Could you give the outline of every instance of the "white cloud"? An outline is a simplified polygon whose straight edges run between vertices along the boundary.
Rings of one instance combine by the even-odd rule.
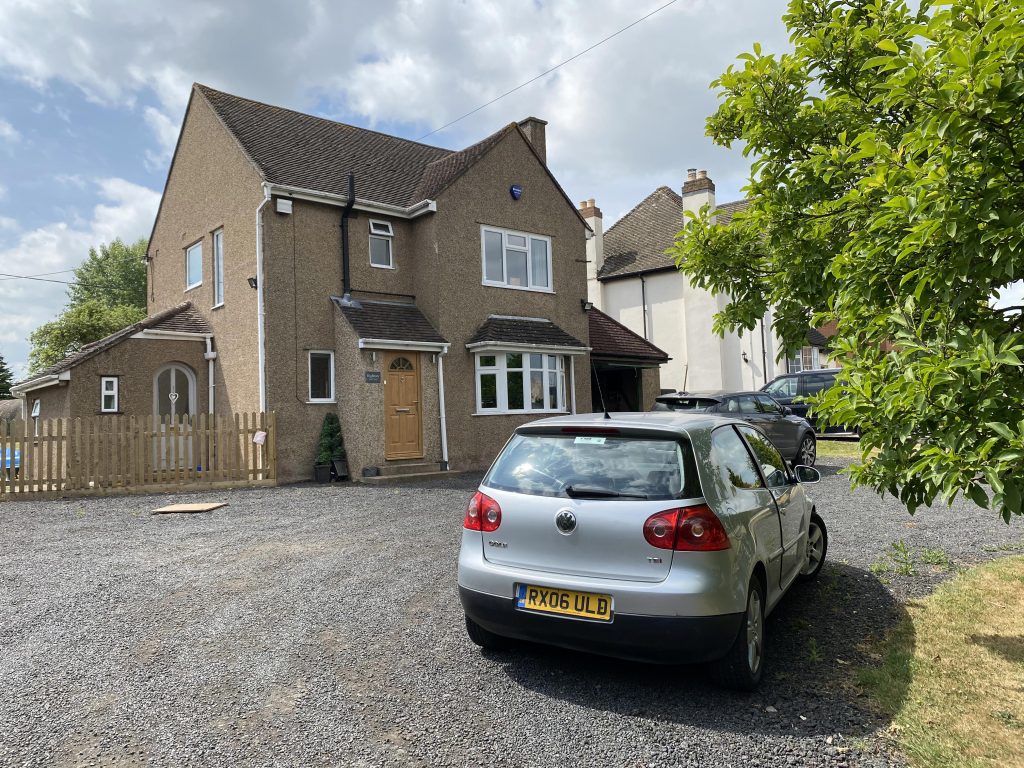
[[[64,0],[38,0],[32,3],[0,3],[0,69],[42,89],[53,80],[71,83],[96,103],[138,108],[155,141],[146,162],[159,165],[168,159],[193,80],[246,96],[300,109],[325,101],[338,119],[362,119],[386,130],[391,123],[435,128],[580,51],[655,8],[610,0],[564,0],[554,3],[394,0],[369,3],[335,3],[313,0],[284,4],[267,0],[181,0],[173,5],[111,0],[75,4],[70,12]],[[554,169],[572,197],[597,197],[608,217],[624,212],[657,184],[681,185],[686,166],[708,167],[724,199],[736,194],[749,165],[739,152],[715,148],[704,135],[704,120],[717,103],[706,85],[757,39],[773,50],[786,44],[780,20],[786,0],[680,1],[557,71],[429,140],[448,146],[465,146],[512,120],[533,114],[549,120],[549,156]],[[156,106],[135,106],[155,96]]]
[[[0,216],[0,231],[16,231],[19,227],[18,222],[13,218],[5,216]]]
[[[101,202],[94,207],[91,218],[83,222],[56,222],[22,233],[11,247],[0,250],[0,262],[3,272],[19,275],[29,275],[52,272],[76,267],[87,255],[90,247],[109,242],[118,237],[130,241],[149,234],[159,201],[159,193],[119,178],[102,178],[94,181]],[[0,284],[0,306],[4,307],[4,321],[0,326],[0,341],[5,357],[19,377],[24,374],[28,355],[27,337],[32,330],[57,315],[64,306],[66,286],[58,283],[29,280],[2,280]],[[54,275],[52,279],[69,279],[69,275]]]
[[[0,142],[16,143],[20,140],[21,136],[11,123],[0,117]]]

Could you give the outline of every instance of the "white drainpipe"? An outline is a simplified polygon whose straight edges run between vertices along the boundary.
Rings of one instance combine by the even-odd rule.
[[[257,305],[258,353],[258,370],[259,406],[260,412],[266,412],[267,406],[265,371],[265,315],[263,261],[263,231],[261,214],[264,207],[271,200],[270,187],[264,183],[264,198],[258,207],[256,213],[256,255]]]
[[[437,361],[438,390],[440,419],[440,429],[442,460],[443,469],[447,470],[449,466],[448,445],[447,440],[445,399],[444,382],[443,357],[447,350],[446,349],[438,354]]]
[[[217,357],[217,353],[213,350],[212,341],[212,336],[205,336],[206,348],[206,352],[204,356],[208,363],[208,413],[212,416],[215,412],[215,361]]]

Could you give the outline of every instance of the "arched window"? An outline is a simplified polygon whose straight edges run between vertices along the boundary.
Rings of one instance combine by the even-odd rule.
[[[393,360],[389,368],[394,371],[413,371],[415,368],[411,361],[404,357],[398,357]]]
[[[183,415],[196,415],[196,378],[194,373],[189,367],[179,363],[172,363],[161,368],[154,377],[154,402],[153,413],[159,416],[179,417]]]

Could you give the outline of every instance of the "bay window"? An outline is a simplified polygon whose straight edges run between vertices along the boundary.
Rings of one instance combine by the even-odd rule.
[[[562,412],[566,411],[565,359],[562,355],[509,351],[480,353],[476,354],[477,413],[521,413]]]

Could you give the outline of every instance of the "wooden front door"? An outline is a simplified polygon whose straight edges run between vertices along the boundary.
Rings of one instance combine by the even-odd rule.
[[[395,352],[386,354],[384,360],[385,455],[386,459],[422,458],[423,454],[420,391],[419,354],[415,352]]]

